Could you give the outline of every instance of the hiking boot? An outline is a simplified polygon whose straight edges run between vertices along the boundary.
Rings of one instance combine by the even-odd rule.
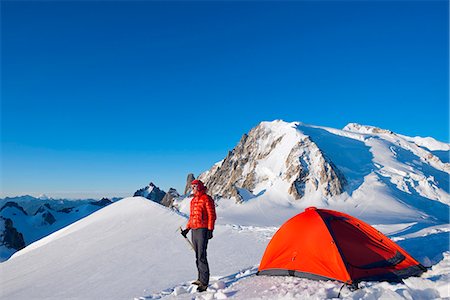
[[[202,292],[206,291],[208,286],[207,285],[203,285],[201,282],[199,286],[198,284],[197,291],[198,292]]]
[[[197,280],[191,283],[191,284],[195,285],[199,285],[198,286],[202,284],[200,280],[197,279]]]

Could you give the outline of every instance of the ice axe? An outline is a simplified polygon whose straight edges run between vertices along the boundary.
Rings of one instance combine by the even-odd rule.
[[[183,237],[187,242],[190,246],[193,251],[195,251],[194,247],[192,243],[187,237],[183,236]],[[179,227],[180,233],[182,232],[182,228],[181,226]]]

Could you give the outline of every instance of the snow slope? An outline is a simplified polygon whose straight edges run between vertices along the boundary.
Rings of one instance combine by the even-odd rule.
[[[219,299],[235,299],[250,300],[263,299],[268,300],[277,299],[281,300],[300,299],[313,299],[317,300],[324,299],[370,300],[377,299],[415,299],[419,300],[432,299],[446,299],[450,297],[449,277],[450,267],[450,252],[445,252],[445,258],[426,273],[420,277],[407,278],[402,284],[393,284],[385,282],[363,282],[358,290],[350,291],[341,283],[333,281],[316,281],[294,277],[262,276],[255,276],[257,268],[249,268],[225,277],[218,277],[205,293],[197,294],[195,288],[187,283],[168,289],[156,294],[134,298],[138,300],[155,299],[194,299],[198,300]]]
[[[196,276],[193,252],[178,231],[178,227],[186,224],[186,218],[177,214],[173,211],[141,197],[134,197],[121,200],[104,208],[81,220],[36,242],[13,255],[12,259],[0,264],[1,284],[0,299],[127,299],[147,293],[156,292]],[[227,274],[235,272],[236,265],[246,267],[255,264],[255,258],[261,257],[268,239],[263,233],[258,234],[229,226],[218,225],[209,247],[211,252],[210,265],[215,274]]]
[[[67,200],[40,199],[29,196],[10,198],[0,200],[5,204],[0,207],[0,262],[8,259],[17,249],[8,247],[2,242],[2,238],[5,234],[3,226],[4,220],[9,219],[12,221],[12,225],[23,237],[26,246],[78,220],[83,218],[104,206],[110,204],[109,200],[96,201],[91,199],[71,201]]]
[[[226,276],[213,276],[210,286],[205,293],[197,293],[196,288],[187,281],[156,293],[148,294],[134,298],[139,300],[154,299],[224,299],[228,298],[239,299],[334,299],[338,298],[358,300],[363,299],[450,299],[450,254],[448,250],[450,226],[448,224],[408,234],[413,224],[397,224],[385,226],[376,226],[379,230],[383,229],[385,234],[398,235],[394,239],[405,249],[427,266],[434,264],[426,273],[419,277],[412,277],[405,279],[403,283],[371,282],[362,282],[359,289],[355,291],[350,291],[339,282],[333,281],[317,281],[293,277],[263,276],[256,276],[257,265],[239,270]],[[248,229],[256,232],[255,228]],[[427,257],[433,257],[432,261]]]

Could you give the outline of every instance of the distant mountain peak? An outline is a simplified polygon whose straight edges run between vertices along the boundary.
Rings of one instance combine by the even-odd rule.
[[[20,211],[25,215],[28,215],[26,211],[21,206],[15,202],[11,201],[10,201],[6,203],[5,203],[1,209],[0,208],[0,212],[9,207],[11,208],[15,208]]]
[[[152,182],[150,182],[149,185],[136,191],[133,196],[135,197],[138,196],[144,197],[150,200],[156,202],[160,204],[166,193],[158,187]]]
[[[190,193],[191,191],[191,183],[194,179],[195,181],[195,176],[191,173],[190,172],[187,176],[186,183],[184,191],[184,195],[186,195]]]
[[[53,210],[50,205],[49,203],[46,203],[44,204],[38,208],[38,210],[33,214],[36,215],[40,213],[48,212],[49,211],[53,211]]]

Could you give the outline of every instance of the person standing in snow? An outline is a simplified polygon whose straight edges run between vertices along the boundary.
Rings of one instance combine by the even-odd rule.
[[[185,238],[192,228],[192,241],[196,255],[196,263],[198,271],[198,279],[192,283],[198,285],[197,291],[202,292],[207,289],[209,282],[209,267],[207,259],[207,250],[208,240],[212,238],[216,216],[214,201],[210,196],[206,194],[206,188],[201,180],[193,180],[191,184],[192,191],[194,196],[190,203],[190,216],[185,229],[180,232]]]

